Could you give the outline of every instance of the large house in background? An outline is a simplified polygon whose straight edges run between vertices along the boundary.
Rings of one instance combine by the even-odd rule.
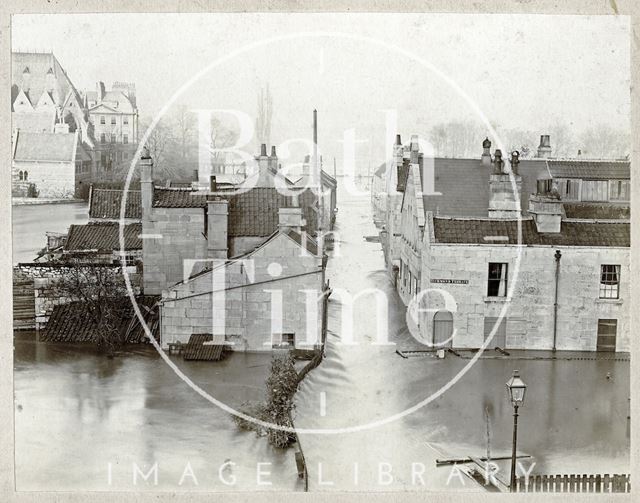
[[[420,308],[413,320],[423,343],[441,347],[478,348],[494,333],[490,347],[517,349],[629,350],[629,198],[630,162],[577,159],[566,160],[550,158],[549,138],[543,135],[537,158],[521,160],[516,153],[504,160],[499,149],[492,157],[488,138],[483,143],[483,154],[477,159],[432,159],[434,190],[427,190],[428,164],[418,150],[416,137],[409,146],[402,146],[398,138],[392,172],[386,174],[387,183],[385,227],[381,233],[386,259],[400,297],[411,309]],[[517,242],[518,219],[522,222],[522,244]],[[511,300],[506,297],[514,280],[516,289]],[[503,306],[508,306],[507,316],[500,319]]]
[[[136,151],[138,142],[138,113],[136,102],[135,84],[118,82],[114,83],[111,90],[106,90],[103,82],[97,82],[96,91],[88,91],[85,96],[89,119],[92,126],[96,145],[96,159],[102,178],[109,179],[123,168],[129,165]]]
[[[137,146],[138,120],[134,85],[127,83],[115,83],[111,91],[105,91],[104,84],[100,83],[97,92],[83,94],[78,91],[53,53],[12,52],[11,82],[12,136],[15,152],[19,149],[20,155],[13,159],[12,183],[13,195],[17,197],[46,197],[61,198],[86,197],[91,182],[99,180],[112,181],[120,167],[128,164]],[[61,159],[61,150],[68,151],[66,146],[74,142],[77,152],[72,156],[65,154]],[[20,148],[16,149],[16,141],[22,142]]]

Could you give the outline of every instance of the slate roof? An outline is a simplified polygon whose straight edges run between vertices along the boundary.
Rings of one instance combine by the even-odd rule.
[[[23,132],[21,131],[17,134],[14,160],[19,161],[38,161],[73,162],[75,158],[76,146],[76,133],[41,133]]]
[[[264,237],[270,235],[277,230],[279,219],[278,208],[294,207],[293,198],[282,194],[275,188],[269,187],[257,187],[243,193],[225,195],[218,194],[229,201],[229,210],[228,233],[229,237],[252,236]],[[207,208],[207,193],[184,189],[154,188],[153,207],[176,208]],[[307,232],[314,232],[317,227],[317,214],[314,208],[316,197],[310,189],[298,193],[298,205],[303,208],[303,217],[307,220]]]
[[[56,114],[55,109],[36,112],[13,112],[11,117],[12,121],[12,128],[25,132],[30,132],[34,133],[45,132],[51,133],[54,129],[55,118]]]
[[[224,355],[226,347],[224,344],[204,344],[204,342],[213,342],[213,334],[192,334],[186,346],[183,351],[183,356],[184,360],[200,360],[217,361],[222,359]]]
[[[57,105],[62,105],[62,103],[70,91],[76,96],[79,102],[81,102],[79,94],[58,61],[52,53],[40,53],[12,52],[11,66],[12,70],[12,84],[23,90],[29,99],[30,103],[35,106],[42,95],[45,91],[49,91],[47,83],[47,75],[51,70],[55,78],[53,90],[51,94]],[[29,71],[29,76],[27,82],[23,78],[23,73],[26,67]]]
[[[603,220],[608,219],[630,219],[630,205],[605,204],[589,203],[575,203],[563,202],[565,213],[567,218],[574,219],[599,219]]]
[[[70,226],[67,240],[64,249],[66,251],[86,251],[90,250],[111,251],[120,249],[119,236],[119,222],[91,222],[87,224]],[[142,250],[142,240],[139,236],[142,232],[142,223],[125,224],[124,234],[125,244],[125,250]]]
[[[606,222],[562,221],[561,233],[538,233],[533,219],[522,219],[522,244],[529,245],[574,246],[618,247],[630,247],[630,227],[628,223]],[[434,234],[436,243],[465,244],[518,244],[517,220],[479,219],[458,219],[434,217]],[[495,239],[504,237],[508,239]]]
[[[492,165],[484,166],[479,159],[434,158],[434,174],[435,190],[443,195],[423,195],[424,212],[431,211],[436,215],[462,217],[486,217],[488,213],[489,199],[489,179],[493,169]],[[522,179],[521,208],[525,215],[528,209],[528,196],[536,192],[536,180],[541,177],[548,177],[544,160],[528,160],[522,159],[519,164],[518,171]]]
[[[123,190],[113,189],[100,189],[92,188],[89,204],[89,218],[114,219],[119,219],[123,194]],[[125,212],[125,218],[135,219],[139,220],[142,218],[141,199],[141,192],[138,190],[129,190],[126,197]]]
[[[303,242],[303,235],[293,230],[288,230],[287,235],[297,243],[297,244],[306,249],[310,253],[314,255],[318,255],[318,247],[316,241],[314,240],[305,233],[305,238]]]
[[[321,173],[321,179],[324,185],[328,185],[334,188],[338,187],[337,186],[337,182],[336,179],[327,173],[326,171],[322,170]]]
[[[96,330],[89,312],[86,303],[79,301],[55,306],[42,334],[42,341],[59,342],[96,342],[98,339]],[[122,316],[119,328],[127,343],[131,344],[142,343],[150,343],[146,333],[134,311],[128,296],[120,301]],[[154,296],[138,296],[136,300],[145,321],[153,336],[158,340],[159,330],[159,309],[155,304],[159,298]]]
[[[613,179],[630,179],[630,162],[621,160],[619,161],[573,160],[547,160],[547,164],[550,176],[554,178],[600,179],[604,180]]]

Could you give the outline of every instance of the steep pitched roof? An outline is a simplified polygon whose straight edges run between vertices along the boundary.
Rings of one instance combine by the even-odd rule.
[[[605,161],[593,160],[554,160],[548,159],[547,164],[549,173],[552,178],[566,178],[599,179],[604,180],[613,179],[630,179],[630,162],[622,160],[609,160]]]
[[[75,158],[76,148],[76,133],[42,133],[18,132],[16,139],[17,144],[15,149],[14,160],[19,161],[40,161],[73,162]]]
[[[539,233],[533,219],[522,219],[522,244],[529,245],[574,246],[623,247],[630,247],[630,227],[628,223],[585,221],[563,221],[560,233]],[[480,219],[462,219],[433,217],[435,243],[464,244],[518,244],[518,220]]]
[[[13,112],[11,117],[12,121],[12,127],[21,131],[37,133],[44,132],[53,133],[56,114],[55,110],[49,110],[34,112]]]
[[[479,159],[434,158],[434,173],[435,191],[442,195],[423,195],[424,211],[430,211],[437,215],[465,217],[486,217],[488,213],[489,199],[489,178],[494,166],[484,166]],[[522,211],[526,214],[528,207],[528,196],[536,191],[536,180],[547,173],[544,160],[526,160],[522,159],[518,167],[518,171],[522,179],[521,206]]]
[[[70,92],[74,93],[80,102],[79,95],[63,68],[52,53],[40,53],[12,52],[12,84],[25,91],[33,105],[37,103],[43,93],[51,91],[52,97],[57,105],[61,105],[63,101]],[[53,88],[50,87],[47,75],[54,75]],[[23,73],[28,67],[28,78],[24,78]]]
[[[120,250],[119,233],[119,222],[91,222],[87,224],[70,226],[67,240],[64,247],[65,252],[94,250],[105,251]],[[139,237],[142,231],[142,226],[139,222],[125,225],[124,233],[125,247],[126,250],[138,250],[142,249],[142,239]]]
[[[123,190],[113,189],[92,189],[89,204],[89,218],[114,219],[119,219],[123,194]],[[142,218],[141,201],[141,192],[138,190],[129,190],[126,195],[125,212],[125,218],[135,219],[139,220]]]
[[[263,237],[271,235],[278,227],[279,217],[278,212],[279,208],[295,207],[293,197],[283,195],[274,187],[257,187],[243,193],[225,195],[221,192],[220,196],[229,201],[228,235],[232,237],[251,236],[258,236]],[[153,206],[167,208],[207,208],[207,193],[185,189],[155,188]],[[316,197],[309,189],[298,193],[298,205],[303,208],[303,216],[307,223],[307,232],[314,232],[317,228]]]

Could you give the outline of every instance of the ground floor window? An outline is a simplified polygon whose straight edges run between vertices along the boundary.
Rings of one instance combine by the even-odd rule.
[[[293,349],[295,346],[295,333],[283,333],[281,334],[272,334],[272,349]]]
[[[488,339],[495,327],[496,327],[493,338],[487,348],[493,348],[498,347],[502,349],[506,349],[506,318],[492,317],[484,317],[484,337],[485,341]]]
[[[598,319],[597,346],[597,351],[602,351],[615,352],[616,348],[617,320],[615,319]]]

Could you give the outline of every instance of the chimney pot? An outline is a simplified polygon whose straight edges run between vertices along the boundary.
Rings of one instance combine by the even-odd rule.
[[[397,134],[396,137],[396,145],[402,145],[401,139],[401,135],[399,134]]]
[[[271,157],[277,157],[276,150],[276,146],[272,146],[271,149]]]
[[[210,191],[212,192],[216,192],[217,190],[217,180],[215,175],[211,175],[210,178]]]
[[[266,156],[267,154],[266,144],[262,143],[261,146],[261,156]]]

